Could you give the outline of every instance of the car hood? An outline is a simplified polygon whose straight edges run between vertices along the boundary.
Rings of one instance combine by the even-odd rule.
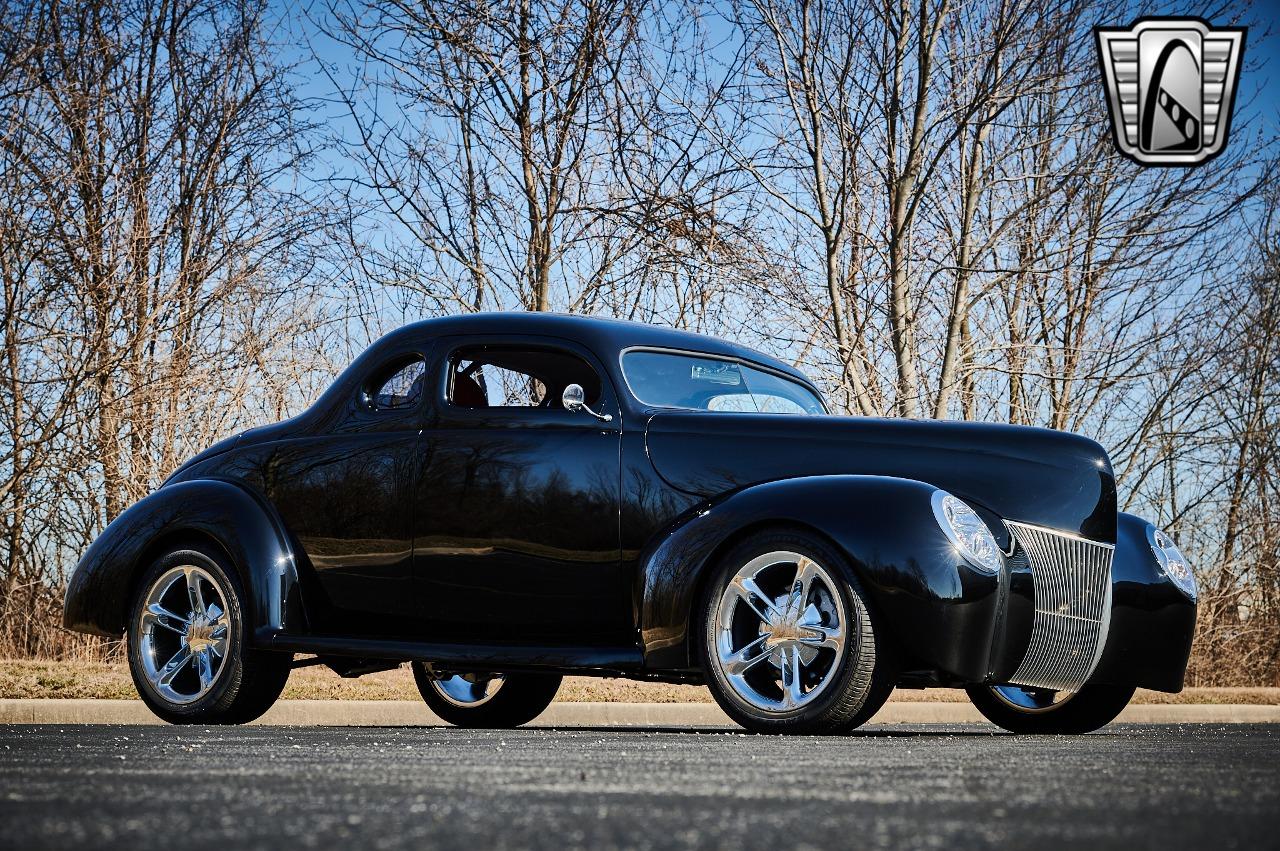
[[[996,517],[1047,527],[1110,543],[1115,542],[1117,505],[1114,476],[1108,455],[1098,443],[1078,435],[1033,427],[961,422],[826,416],[814,417],[696,412],[661,412],[649,418],[645,445],[656,470],[671,486],[691,494],[711,497],[761,482],[801,476],[844,474],[879,475],[919,480],[951,492],[976,507],[1001,534]]]

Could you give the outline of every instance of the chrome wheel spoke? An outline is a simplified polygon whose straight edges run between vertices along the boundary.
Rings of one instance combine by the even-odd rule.
[[[200,682],[201,689],[206,690],[212,685],[213,679],[213,666],[210,652],[206,650],[194,654],[195,663]]]
[[[763,635],[736,651],[721,659],[726,672],[731,676],[741,676],[762,662],[769,658],[769,653],[764,650],[769,636]]]
[[[715,654],[711,659],[723,676],[720,682],[726,685],[742,700],[762,713],[791,713],[816,699],[835,678],[846,649],[846,608],[832,574],[819,563],[799,552],[777,551],[759,555],[740,567],[724,586],[715,615]]]
[[[798,598],[802,607],[807,604],[813,581],[817,576],[817,565],[811,560],[803,556],[797,561],[796,574],[792,586],[792,595]]]
[[[766,622],[779,614],[772,600],[762,592],[755,581],[754,577],[739,577],[734,580],[733,587],[741,601],[748,605],[761,621]]]
[[[802,684],[802,665],[799,648],[795,645],[783,649],[782,660],[782,671],[783,705],[788,708],[800,705],[803,701],[804,695]]]
[[[230,625],[230,620],[226,613],[224,612],[216,605],[211,606],[209,616],[210,636],[211,640],[224,643],[229,633]]]
[[[144,610],[143,619],[144,623],[156,625],[178,634],[185,635],[189,625],[189,620],[178,615],[168,610],[158,602],[149,604]]]
[[[188,646],[184,644],[156,673],[154,681],[158,685],[165,688],[171,687],[173,680],[192,659],[192,654]]]
[[[805,633],[800,635],[798,641],[808,646],[826,648],[837,650],[844,644],[840,629],[821,626],[804,626]]]
[[[193,618],[208,615],[200,583],[200,574],[194,570],[187,570],[186,575],[186,585]]]

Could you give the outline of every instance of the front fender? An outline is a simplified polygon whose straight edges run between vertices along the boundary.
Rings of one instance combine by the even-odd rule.
[[[891,477],[842,475],[797,478],[760,484],[694,507],[656,535],[642,555],[638,589],[641,639],[646,666],[658,669],[689,669],[698,665],[697,642],[689,639],[703,583],[721,553],[744,533],[769,524],[805,526],[828,539],[844,553],[907,664],[949,672],[966,681],[981,681],[990,674],[991,652],[1003,595],[1000,578],[972,568],[956,552],[934,518],[930,499],[937,488],[921,482]]]
[[[1181,691],[1194,637],[1197,607],[1160,568],[1146,538],[1147,521],[1135,515],[1119,513],[1117,541],[1112,567],[1113,596],[1110,622],[1104,651],[1089,682],[1131,685],[1167,692]]]
[[[64,624],[68,629],[116,637],[126,629],[129,597],[145,559],[156,556],[155,546],[187,536],[212,538],[223,548],[238,572],[242,587],[248,596],[245,608],[251,618],[250,629],[283,629],[290,620],[300,617],[301,607],[294,556],[287,537],[273,511],[241,486],[220,480],[198,479],[166,485],[132,506],[113,521],[89,547],[70,578],[64,604]]]

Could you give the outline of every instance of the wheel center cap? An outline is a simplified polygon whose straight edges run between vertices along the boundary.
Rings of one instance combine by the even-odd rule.
[[[800,598],[798,594],[784,594],[776,599],[770,616],[762,625],[762,632],[769,636],[766,643],[771,647],[783,644],[792,644],[807,634],[802,630],[804,612]]]
[[[213,637],[214,626],[201,618],[194,621],[188,628],[186,635],[186,642],[190,650],[194,653],[203,652],[216,642]]]
[[[821,616],[813,606],[805,606],[798,593],[788,593],[780,596],[774,600],[773,609],[767,620],[761,623],[760,634],[765,636],[765,650],[770,654],[772,663],[779,668],[782,663],[782,654],[790,651],[793,647],[798,648],[804,665],[811,663],[818,653],[817,648],[803,639],[812,639],[815,633],[809,628],[820,624]]]

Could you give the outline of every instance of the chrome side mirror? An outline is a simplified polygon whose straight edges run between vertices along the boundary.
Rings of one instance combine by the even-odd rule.
[[[575,384],[569,384],[564,389],[562,396],[562,404],[565,410],[573,412],[584,412],[602,422],[611,422],[613,418],[611,414],[601,414],[594,411],[586,404],[585,392],[581,385]]]

